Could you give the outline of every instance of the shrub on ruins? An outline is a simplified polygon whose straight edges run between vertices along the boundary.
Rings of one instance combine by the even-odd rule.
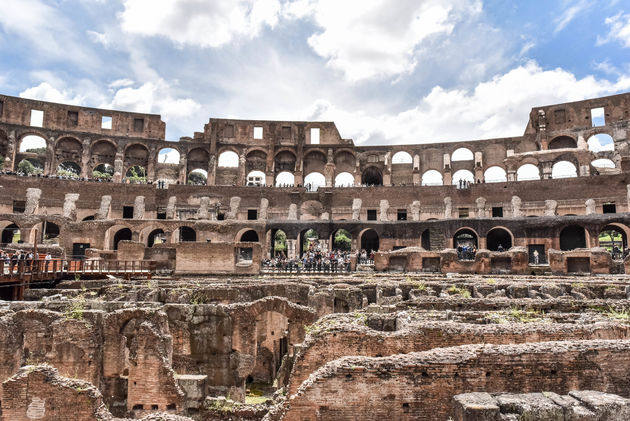
[[[92,174],[93,178],[99,179],[108,180],[112,178],[112,175],[108,173],[104,172],[99,172],[101,171],[94,170]]]
[[[35,166],[32,162],[27,159],[23,159],[18,165],[18,172],[27,175],[33,175],[40,174],[42,173],[42,169]]]

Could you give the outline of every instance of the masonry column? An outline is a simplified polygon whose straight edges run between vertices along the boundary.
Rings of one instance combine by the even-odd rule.
[[[328,149],[328,153],[327,162],[324,169],[325,183],[326,187],[332,187],[334,182],[335,166],[333,159],[333,153],[332,149]]]
[[[83,141],[82,155],[81,160],[81,171],[80,176],[86,178],[91,176],[92,172],[89,167],[90,167],[90,139],[86,137]]]
[[[452,181],[451,166],[450,154],[446,153],[443,156],[444,169],[443,174],[443,185],[451,185]]]
[[[383,185],[386,186],[391,186],[391,153],[387,152],[385,156],[385,159],[383,171]]]
[[[183,154],[180,154],[179,167],[178,180],[180,184],[187,184],[187,158],[185,153],[181,153]]]
[[[7,153],[4,160],[4,170],[17,170],[17,168],[14,168],[15,153],[16,139],[16,135],[14,130],[11,130],[8,136]]]
[[[552,177],[552,171],[553,163],[551,162],[543,162],[542,165],[542,179],[551,179]]]
[[[155,148],[151,148],[149,154],[147,166],[147,182],[151,182],[155,180],[155,162],[157,158]]]
[[[43,175],[49,175],[55,172],[53,168],[54,162],[55,161],[54,156],[54,148],[55,138],[51,136],[47,141],[45,161]]]
[[[216,183],[216,156],[215,154],[211,154],[209,158],[208,170],[207,185],[215,185]]]

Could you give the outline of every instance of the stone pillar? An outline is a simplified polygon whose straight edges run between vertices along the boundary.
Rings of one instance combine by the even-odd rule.
[[[108,219],[111,208],[111,204],[112,198],[110,195],[105,195],[101,197],[101,201],[100,203],[98,212],[96,214],[95,219],[98,220],[103,220]]]
[[[476,214],[477,218],[485,218],[487,217],[486,208],[486,200],[484,197],[480,197],[476,199],[476,205],[477,209]]]
[[[258,214],[258,219],[261,220],[267,220],[268,216],[269,199],[265,198],[261,198],[260,206],[260,210]]]
[[[385,222],[389,220],[388,218],[389,202],[386,200],[380,200],[380,221]]]
[[[522,217],[523,213],[521,209],[522,201],[518,196],[513,196],[511,200],[512,210],[512,216],[515,217]]]
[[[241,198],[237,196],[235,196],[230,199],[230,208],[226,215],[226,219],[231,220],[237,219],[241,200]]]
[[[152,148],[149,153],[147,165],[147,181],[151,182],[155,180],[155,163],[157,158],[154,150]]]
[[[244,153],[242,153],[239,157],[239,176],[237,185],[241,186],[245,186],[246,184],[247,179],[246,168],[246,157]]]
[[[362,204],[362,199],[358,198],[354,198],[352,204],[352,220],[356,221],[360,220],[360,216]],[[628,185],[629,195],[630,198],[630,185]]]
[[[419,154],[415,154],[413,158],[413,162],[412,181],[414,186],[420,186],[421,184],[420,160]]]
[[[14,160],[15,156],[16,140],[15,131],[10,131],[8,136],[7,153],[4,159],[4,165],[3,169],[6,171],[11,170],[15,171],[18,168],[14,168]]]
[[[215,185],[216,183],[216,155],[212,154],[209,158],[208,171],[207,184],[210,185]]]
[[[545,204],[544,216],[556,216],[557,214],[557,205],[558,207],[557,201],[553,200],[547,200],[546,199]]]
[[[596,214],[596,203],[594,199],[589,199],[585,201],[586,213],[586,215],[591,215]]]
[[[54,168],[55,160],[54,151],[55,137],[50,137],[47,141],[46,152],[46,156],[44,166],[43,175],[50,175],[56,172]]]
[[[175,219],[176,215],[176,206],[177,198],[176,196],[172,196],[170,197],[169,197],[166,209],[166,219]]]
[[[509,168],[507,171],[507,180],[508,182],[512,182],[517,181],[517,171],[513,169]]]
[[[24,215],[33,215],[37,213],[41,196],[41,190],[37,188],[28,188],[26,191],[26,199]]]
[[[206,220],[210,219],[209,207],[210,203],[210,198],[206,196],[200,198],[200,206],[197,212],[197,218],[199,219]]]
[[[83,141],[81,161],[81,171],[80,176],[86,178],[92,176],[92,170],[93,169],[89,168],[90,164],[90,139],[86,137]]]
[[[552,172],[553,162],[543,162],[542,165],[542,179],[551,179],[552,177]]]
[[[415,200],[417,201],[413,201],[410,208],[411,218],[414,221],[419,221],[420,219],[420,215],[421,205],[420,201]]]
[[[179,166],[178,181],[182,184],[187,184],[187,159],[186,155],[182,153],[180,156]]]
[[[452,218],[452,199],[449,197],[445,197],[444,200],[445,209],[444,210],[444,217],[445,219],[449,219]]]
[[[477,181],[484,182],[483,156],[483,153],[480,151],[474,153],[474,168],[475,178],[474,182],[476,183]]]
[[[143,196],[137,196],[134,202],[133,219],[144,219],[145,211],[145,197]]]
[[[297,206],[295,203],[291,203],[293,204],[290,204],[288,213],[287,220],[297,220],[298,218]]]
[[[123,174],[123,160],[117,157],[114,161],[114,167],[113,182],[118,183],[122,182]]]
[[[76,202],[79,198],[80,195],[75,193],[67,193],[65,196],[63,208],[63,216],[72,220],[72,221],[76,221]]]

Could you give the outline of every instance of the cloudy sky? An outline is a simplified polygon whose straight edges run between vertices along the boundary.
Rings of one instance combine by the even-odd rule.
[[[357,144],[394,143],[422,143],[520,135],[524,132],[530,107],[630,91],[630,3],[625,0],[537,0],[510,2],[499,0],[6,0],[0,0],[0,93],[88,106],[161,114],[167,123],[167,139],[174,140],[201,130],[210,117],[254,119],[335,121],[343,137],[354,139]]]

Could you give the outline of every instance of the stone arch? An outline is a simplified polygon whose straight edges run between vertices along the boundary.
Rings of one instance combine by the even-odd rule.
[[[573,162],[566,160],[559,160],[554,163],[552,167],[552,179],[567,178],[573,178],[578,176],[578,171],[577,166]]]
[[[7,158],[8,152],[9,140],[8,135],[4,130],[0,129],[0,160],[4,165],[4,160]]]
[[[336,175],[334,183],[335,187],[344,187],[348,186],[349,187],[354,185],[354,177],[351,173],[347,172],[341,172]]]
[[[413,158],[408,152],[402,151],[398,151],[392,156],[391,175],[391,185],[413,185]]]
[[[304,155],[303,162],[303,170],[304,174],[309,174],[315,172],[324,174],[327,161],[326,153],[318,149],[310,151]]]
[[[18,153],[27,153],[29,150],[34,149],[47,148],[47,142],[43,134],[36,132],[28,132],[23,134],[20,138],[18,142],[17,149]]]
[[[6,244],[24,242],[24,239],[22,239],[22,233],[20,227],[16,224],[12,222],[8,221],[4,221],[2,225],[6,225],[2,229],[1,240],[3,244]]]
[[[380,239],[378,234],[373,228],[368,228],[361,231],[359,235],[359,240],[360,248],[367,251],[369,255],[369,253],[378,251],[380,247]]]
[[[623,252],[628,246],[628,232],[630,231],[627,226],[617,223],[612,223],[603,227],[598,234],[598,246],[606,249],[613,254],[613,258],[623,258]]]
[[[218,167],[223,168],[239,168],[239,154],[230,149],[222,151],[218,155]]]
[[[598,133],[600,134],[595,134],[589,137],[587,141],[588,149],[593,152],[596,153],[603,151],[614,151],[615,149],[614,139],[609,134],[605,133]]]
[[[114,166],[106,163],[98,164],[92,168],[91,177],[99,179],[104,179],[109,180],[113,177],[114,173]]]
[[[413,159],[411,155],[408,152],[404,151],[397,151],[392,157],[392,165],[401,164],[413,164]]]
[[[453,174],[452,179],[452,184],[457,186],[461,179],[461,181],[463,181],[468,182],[472,184],[475,182],[475,178],[473,173],[471,171],[464,169],[460,169]]]
[[[238,242],[259,242],[259,235],[256,230],[247,228],[240,230],[236,237]]]
[[[478,247],[478,240],[479,236],[476,231],[469,227],[463,227],[458,229],[453,236],[453,247],[456,248],[466,246],[471,246]]]
[[[129,241],[132,240],[132,232],[130,228],[122,228],[115,232],[115,233],[112,240],[112,250],[118,250],[118,245],[120,241],[127,240]]]
[[[109,140],[105,139],[100,139],[93,143],[90,148],[90,163],[92,168],[93,168],[101,164],[105,164],[113,167],[115,163],[116,155],[117,151],[117,147],[115,143]]]
[[[356,164],[356,157],[351,151],[344,149],[337,151],[334,156],[334,160],[335,168],[338,173],[347,172],[353,174],[355,170]]]
[[[187,175],[186,183],[190,185],[207,185],[208,171],[202,168],[193,168]]]
[[[139,143],[134,143],[129,145],[125,148],[124,155],[124,168],[130,168],[136,166],[147,168],[149,161],[149,152],[148,148],[144,145]]]
[[[330,242],[332,250],[351,251],[352,247],[352,242],[353,238],[351,233],[347,229],[339,228],[332,232],[330,239]],[[338,233],[346,237],[350,240],[349,244],[344,240],[340,237],[337,236]]]
[[[82,158],[82,154],[83,148],[81,142],[77,138],[70,136],[65,136],[57,140],[54,148],[54,152],[55,162],[71,161],[76,163],[80,163]]]
[[[187,226],[180,226],[178,229],[178,241],[181,242],[196,242],[197,240],[197,235],[196,230],[191,227]]]
[[[443,176],[441,172],[434,169],[430,169],[423,173],[421,185],[426,186],[430,186],[443,185]]]
[[[56,169],[56,173],[59,175],[67,176],[75,178],[79,177],[81,173],[81,165],[76,162],[68,160],[69,161],[63,161],[59,163]]]
[[[422,232],[421,237],[421,247],[429,252],[432,248],[431,247],[431,236],[430,229],[426,229]]]
[[[249,186],[265,186],[266,184],[266,176],[265,172],[258,170],[252,170],[247,174],[246,179],[246,185]]]
[[[304,253],[304,251],[308,249],[312,246],[318,248],[320,247],[320,243],[321,237],[320,233],[316,230],[312,228],[308,228],[301,231],[298,238],[299,244],[299,256],[301,257]]]
[[[325,187],[326,181],[324,174],[317,172],[309,172],[304,179],[304,186],[310,191],[315,191],[321,187]]]
[[[507,174],[504,168],[500,166],[493,166],[486,169],[484,173],[484,180],[486,183],[503,182],[507,182]]]
[[[455,150],[451,155],[451,162],[468,161],[474,160],[474,156],[473,151],[465,147],[460,147]]]
[[[586,240],[586,233],[585,229],[581,226],[577,225],[569,225],[562,229],[559,236],[560,249],[563,251],[568,251],[579,248],[586,248],[587,245]]]
[[[24,173],[25,175],[34,174],[42,174],[44,171],[44,166],[45,158],[43,161],[36,157],[27,157],[22,159],[17,163],[16,168],[17,173]]]
[[[605,158],[601,158],[594,160],[593,160],[590,165],[598,169],[612,169],[616,168],[616,166],[615,162],[610,159]]]
[[[278,174],[284,172],[288,172],[292,174],[295,172],[296,168],[297,157],[293,151],[286,149],[277,152],[274,158],[274,171]]]
[[[513,246],[514,242],[514,237],[510,230],[504,227],[493,227],[487,234],[487,249],[494,251],[498,251],[500,245],[503,250],[508,250]]]
[[[148,235],[146,241],[146,243],[147,247],[151,248],[152,247],[156,244],[166,243],[167,241],[164,230],[160,228],[156,228],[158,229],[153,229]]]
[[[536,180],[541,180],[540,170],[538,166],[533,164],[528,163],[520,166],[517,171],[517,181]]]
[[[171,146],[163,147],[158,150],[157,155],[157,164],[162,165],[179,165],[181,157],[181,153],[178,149]]]
[[[186,153],[187,173],[188,174],[195,169],[199,168],[200,169],[208,170],[209,166],[209,153],[202,148],[195,148]]]
[[[246,173],[250,173],[253,171],[259,171],[266,174],[267,168],[267,153],[260,149],[252,149],[247,153],[246,158]]]
[[[288,186],[293,186],[295,182],[295,178],[293,174],[287,171],[279,172],[276,176],[275,186],[277,187]]]
[[[562,135],[554,138],[549,142],[548,147],[549,150],[559,149],[572,148],[577,148],[577,141],[573,137],[566,135]]]
[[[383,177],[382,173],[380,169],[374,166],[369,166],[363,171],[361,181],[363,185],[374,186],[379,186],[383,185]]]

